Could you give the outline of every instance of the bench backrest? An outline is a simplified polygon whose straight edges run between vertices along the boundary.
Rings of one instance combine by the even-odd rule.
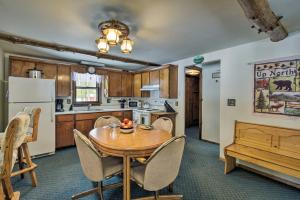
[[[300,130],[271,126],[255,124],[236,121],[235,124],[235,134],[234,143],[256,148],[259,149],[291,157],[295,158],[300,159]]]

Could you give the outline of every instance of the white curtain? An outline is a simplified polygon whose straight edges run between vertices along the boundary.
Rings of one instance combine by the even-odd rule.
[[[72,79],[77,82],[85,83],[92,82],[100,83],[101,81],[101,76],[94,74],[85,73],[81,73],[73,72],[72,75]]]

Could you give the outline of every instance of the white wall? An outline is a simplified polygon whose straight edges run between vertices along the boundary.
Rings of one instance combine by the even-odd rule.
[[[0,47],[0,132],[2,132],[4,128],[4,124],[3,120],[4,114],[4,84],[3,79],[4,81],[4,54],[2,49]]]
[[[264,114],[258,114],[253,112],[253,74],[254,66],[247,63],[258,61],[300,55],[300,31],[289,35],[289,37],[282,41],[274,43],[267,39],[221,50],[205,54],[203,54],[206,62],[221,61],[220,70],[221,68],[220,91],[220,157],[224,158],[224,147],[232,143],[234,134],[234,121],[237,120],[248,122],[292,128],[300,129],[300,117],[296,117],[280,116]],[[184,133],[184,95],[185,89],[184,84],[179,84],[179,100],[178,116],[176,122],[177,135],[178,134]],[[171,63],[179,65],[179,83],[184,83],[184,67],[193,64],[193,57],[191,57]],[[238,104],[234,107],[228,107],[226,104],[228,98],[235,98]],[[276,173],[264,170],[268,172],[296,182],[300,183],[299,179],[294,180],[293,178],[280,175]]]
[[[210,64],[202,66],[202,99],[203,97],[202,106],[202,139],[214,142],[219,143],[220,139],[220,79],[212,79],[212,73],[217,72],[220,68],[220,62]]]

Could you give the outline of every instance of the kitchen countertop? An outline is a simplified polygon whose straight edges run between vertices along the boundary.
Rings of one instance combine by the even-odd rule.
[[[107,112],[122,111],[131,111],[135,109],[136,108],[102,108],[100,109],[83,110],[69,111],[59,112],[55,112],[55,115],[59,115],[72,114],[89,113],[103,112]]]
[[[162,111],[160,112],[153,112],[150,114],[163,115],[168,115],[173,114],[177,114],[177,112],[166,112]]]

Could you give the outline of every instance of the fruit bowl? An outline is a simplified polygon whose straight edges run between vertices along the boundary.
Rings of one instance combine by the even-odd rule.
[[[123,133],[129,133],[133,132],[134,128],[133,130],[133,122],[130,120],[126,118],[122,121],[122,122],[120,126],[120,131]]]
[[[123,129],[125,128],[120,128],[120,132],[123,133],[131,133],[135,130],[133,128],[129,128]]]

